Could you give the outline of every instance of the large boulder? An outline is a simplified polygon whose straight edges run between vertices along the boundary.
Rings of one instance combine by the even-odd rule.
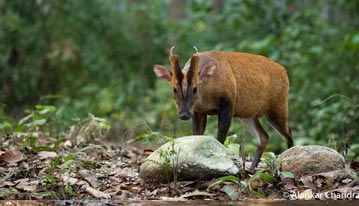
[[[223,145],[213,137],[209,136],[187,136],[185,137],[178,138],[165,144],[151,154],[142,164],[140,168],[140,177],[146,182],[167,182],[171,181],[175,178],[178,180],[193,180],[213,178],[228,175],[234,175],[238,173],[240,164],[236,165],[231,156]]]
[[[277,161],[283,162],[281,166],[281,171],[287,171],[292,172],[295,176],[308,175],[342,169],[345,167],[345,158],[335,150],[330,148],[325,147],[316,145],[311,145],[307,146],[296,146],[289,149],[285,151],[279,155]]]

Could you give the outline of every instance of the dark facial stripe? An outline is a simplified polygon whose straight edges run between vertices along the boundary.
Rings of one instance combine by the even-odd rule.
[[[179,65],[179,57],[176,55],[172,55],[174,56],[170,56],[169,58],[171,66],[171,68],[173,72],[174,73],[176,78],[179,81],[177,82],[182,82],[183,76],[181,69]]]
[[[190,65],[187,75],[188,86],[189,85],[192,83],[193,78],[196,74],[198,68],[199,58],[197,55],[193,55],[190,62]]]

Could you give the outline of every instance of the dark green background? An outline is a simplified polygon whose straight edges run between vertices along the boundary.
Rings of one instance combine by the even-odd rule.
[[[17,120],[24,115],[24,109],[33,109],[35,105],[53,105],[57,108],[53,124],[60,125],[63,131],[78,120],[88,117],[88,113],[107,119],[125,131],[117,133],[119,139],[123,134],[127,139],[130,130],[134,131],[133,136],[143,132],[158,131],[171,136],[190,135],[190,123],[177,120],[175,108],[170,92],[170,88],[164,83],[157,80],[152,70],[154,64],[168,64],[168,49],[174,44],[183,64],[193,53],[193,44],[201,51],[208,50],[239,51],[265,55],[285,66],[288,72],[291,84],[289,97],[290,125],[297,145],[310,144],[328,145],[344,152],[346,146],[351,146],[352,156],[358,148],[359,120],[359,0],[346,1],[332,0],[323,1],[293,0],[256,1],[250,0],[208,1],[194,0],[183,1],[169,0],[157,1],[133,0],[0,0],[0,129],[9,132],[16,130]],[[280,151],[284,142],[269,128],[272,139],[269,146]],[[239,125],[239,121],[234,121],[229,134],[248,136]],[[208,134],[216,134],[216,118],[211,118],[207,130]],[[247,138],[246,142],[255,142],[255,138]],[[55,136],[62,135],[58,131]]]

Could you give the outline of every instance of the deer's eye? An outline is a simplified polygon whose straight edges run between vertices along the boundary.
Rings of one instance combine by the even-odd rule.
[[[174,86],[173,89],[173,93],[177,93],[177,90]]]

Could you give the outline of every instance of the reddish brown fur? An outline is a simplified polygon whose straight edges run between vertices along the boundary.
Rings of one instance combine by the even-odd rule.
[[[217,63],[217,68],[209,78],[202,82],[200,95],[193,110],[208,113],[212,113],[217,110],[218,101],[216,102],[219,96],[227,96],[234,104],[234,117],[247,118],[257,116],[261,116],[270,110],[280,111],[282,118],[287,119],[287,101],[289,86],[287,74],[285,70],[282,66],[267,58],[259,55],[235,52],[225,52],[211,51],[209,52],[202,52],[198,54],[200,57],[200,67],[211,61]],[[187,63],[184,69],[186,71],[188,70]]]

